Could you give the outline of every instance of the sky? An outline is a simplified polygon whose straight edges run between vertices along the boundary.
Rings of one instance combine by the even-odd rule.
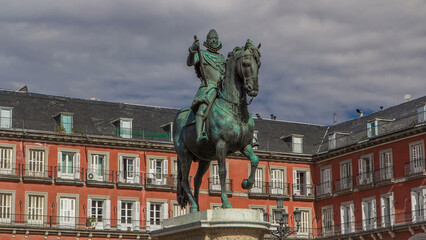
[[[424,96],[426,91],[426,0],[318,0],[314,1],[258,0],[219,0],[215,1],[191,0],[169,1],[120,0],[23,1],[0,1],[0,88],[17,90],[27,84],[30,92],[87,99],[92,98],[108,101],[175,108],[189,107],[200,83],[193,68],[186,66],[188,48],[193,42],[194,34],[203,42],[209,30],[215,28],[224,47],[220,51],[224,56],[235,47],[244,45],[248,38],[256,44],[263,44],[260,50],[262,64],[259,74],[260,92],[249,107],[249,111],[268,119],[272,113],[280,120],[329,125],[333,124],[333,113],[337,114],[337,123],[357,117],[356,108],[368,113],[405,102],[404,95],[410,94],[412,99]]]

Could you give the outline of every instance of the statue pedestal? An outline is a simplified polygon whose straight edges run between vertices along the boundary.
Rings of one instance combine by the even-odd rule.
[[[213,210],[209,209],[209,210],[202,211],[168,219],[163,220],[163,229],[156,230],[151,233],[151,237],[154,239],[166,240],[179,240],[183,239],[200,240],[256,240],[263,239],[264,236],[268,231],[270,224],[263,221],[263,214],[257,210],[245,209],[217,209]]]

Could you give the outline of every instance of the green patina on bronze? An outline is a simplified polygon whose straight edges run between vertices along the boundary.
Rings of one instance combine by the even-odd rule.
[[[258,70],[260,66],[260,59],[259,46],[255,47],[249,39],[244,47],[238,47],[228,54],[228,59],[216,51],[222,47],[215,30],[211,30],[207,36],[207,40],[204,44],[206,51],[200,50],[199,43],[197,37],[189,50],[189,55],[187,61],[188,66],[194,66],[197,74],[201,81],[200,87],[190,108],[181,109],[176,115],[173,126],[173,136],[175,148],[178,155],[178,183],[177,200],[183,208],[189,203],[191,212],[199,211],[198,198],[202,178],[208,169],[211,161],[218,160],[222,204],[222,208],[233,208],[227,197],[226,180],[226,156],[240,150],[251,162],[250,176],[242,181],[242,187],[249,190],[254,183],[254,177],[258,162],[258,157],[253,153],[252,145],[254,126],[254,121],[248,110],[247,96],[256,97],[259,89],[258,82]],[[189,171],[193,161],[199,162],[197,173],[194,180],[194,194],[190,191],[189,180]]]

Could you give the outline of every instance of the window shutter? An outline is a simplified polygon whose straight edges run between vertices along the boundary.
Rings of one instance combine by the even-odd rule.
[[[132,208],[132,229],[135,231],[139,231],[140,229],[140,202],[137,201],[133,203]]]
[[[61,170],[62,156],[62,152],[58,151],[57,166],[57,177],[60,178],[61,178]]]
[[[148,170],[149,176],[148,174],[149,178],[155,179],[155,167],[156,161],[155,159],[151,159],[148,161],[149,165],[149,172]]]
[[[373,227],[376,228],[377,226],[377,220],[376,216],[377,216],[376,199],[375,199],[373,200],[372,201],[373,212],[372,214],[373,220],[374,218]]]
[[[61,220],[66,219],[64,218],[65,214],[65,203],[64,199],[65,200],[64,198],[60,198],[60,210],[59,214],[60,218],[59,217],[60,221],[60,225],[62,222]]]
[[[367,203],[364,201],[363,201],[361,206],[362,208],[362,226],[365,231],[366,229],[366,224],[367,220],[366,220],[368,215],[367,210],[367,206],[366,208]]]
[[[121,155],[119,158],[119,182],[122,183],[124,182],[124,167],[123,158]]]
[[[299,191],[300,187],[296,184],[298,184],[297,179],[297,171],[295,170],[293,170],[293,194],[296,195],[300,195],[300,189]]]
[[[416,221],[416,204],[417,206],[416,192],[411,192],[411,204],[412,218],[412,222],[415,223]]]
[[[168,205],[169,204],[165,203],[161,206],[163,207],[162,212],[163,213],[162,220],[167,219],[168,217]]]
[[[75,167],[74,178],[76,179],[80,179],[80,153],[76,153],[75,158]]]
[[[134,170],[135,168],[134,172],[135,170],[135,183],[139,184],[140,182],[140,158],[135,158],[135,165]]]
[[[346,233],[345,230],[345,222],[346,216],[345,207],[343,206],[340,207],[341,224],[341,228],[342,234]]]
[[[310,171],[307,171],[306,174],[306,181],[307,195],[312,195],[311,190],[311,184],[310,175]]]
[[[166,159],[162,161],[163,179],[163,184],[166,185],[167,185],[168,171],[168,160]]]
[[[422,195],[421,199],[423,199],[423,203],[421,208],[423,209],[423,220],[426,220],[426,188],[425,188],[423,189],[422,190]]]
[[[121,208],[122,204],[121,200],[118,200],[117,203],[117,229],[121,229]]]
[[[109,200],[105,200],[105,215],[103,223],[104,225],[104,229],[110,229],[111,227],[111,201]]]
[[[350,213],[351,229],[353,233],[355,230],[355,217],[354,208],[354,204],[351,204],[350,207]]]
[[[392,227],[395,223],[395,217],[394,198],[392,194],[391,196],[389,196],[390,206],[391,222]]]
[[[150,230],[150,202],[147,202],[146,213],[146,218],[145,220],[146,224],[146,229],[149,230]]]
[[[92,203],[92,199],[88,198],[87,207],[87,217],[91,217],[92,216],[91,213]]]
[[[381,198],[380,200],[381,208],[381,216],[382,222],[381,220],[382,227],[385,227],[385,216],[387,212],[386,209],[385,202],[385,198]],[[390,204],[392,204],[391,201]]]

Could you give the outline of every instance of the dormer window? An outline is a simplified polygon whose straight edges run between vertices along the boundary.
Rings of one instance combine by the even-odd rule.
[[[126,118],[120,118],[119,121],[119,133],[120,137],[125,138],[132,138],[132,119]]]
[[[65,133],[71,133],[73,128],[73,115],[68,113],[61,113],[60,118],[61,126],[63,129]]]
[[[253,134],[252,144],[252,148],[255,150],[257,150],[259,145],[258,138],[258,131],[254,131]]]
[[[343,132],[335,132],[331,134],[330,134],[328,138],[329,144],[329,148],[330,150],[333,149],[340,147],[347,142],[347,138],[346,137],[351,133]]]
[[[167,131],[167,137],[169,141],[173,142],[173,122],[170,122],[161,126],[166,133]]]
[[[303,153],[303,135],[293,135],[292,138],[292,149],[293,153]]]
[[[419,108],[418,109],[418,123],[422,123],[426,122],[426,103],[425,105]]]
[[[377,118],[368,122],[367,123],[367,137],[370,138],[375,137],[380,135],[378,134],[382,134],[386,132],[388,122],[394,121],[396,119],[389,119]]]
[[[14,108],[8,107],[4,107],[0,106],[0,128],[12,128],[12,109]]]

